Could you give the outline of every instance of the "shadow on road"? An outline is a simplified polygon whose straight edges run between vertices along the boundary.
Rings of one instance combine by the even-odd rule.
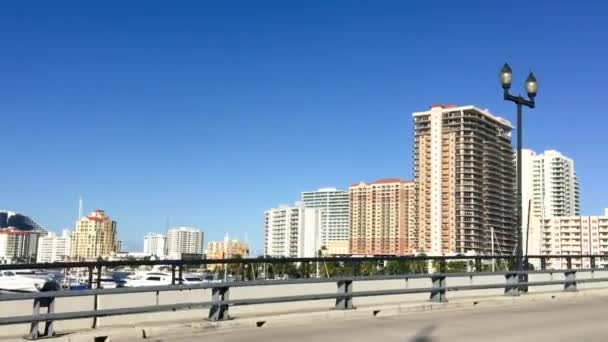
[[[431,342],[435,340],[430,336],[432,333],[436,328],[434,325],[430,325],[425,327],[417,333],[414,337],[409,340],[409,342]]]

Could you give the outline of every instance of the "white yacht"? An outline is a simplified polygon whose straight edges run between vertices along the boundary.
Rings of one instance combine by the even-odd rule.
[[[171,285],[171,275],[163,272],[148,272],[141,274],[135,274],[127,277],[125,286],[128,287],[154,286],[161,285]]]
[[[21,270],[14,270],[15,274],[17,275],[35,279],[50,280],[54,278],[55,274],[44,270],[23,269]]]
[[[199,284],[205,282],[206,282],[203,276],[195,274],[183,274],[183,278],[182,283],[185,284]]]
[[[129,287],[151,286],[166,285],[171,285],[172,277],[171,273],[161,272],[148,272],[141,274],[137,274],[127,277],[126,282],[124,286]],[[182,284],[188,285],[189,284],[198,284],[206,281],[202,276],[194,274],[182,274]],[[176,273],[176,278],[175,280],[176,284],[179,283],[178,275]]]
[[[38,292],[44,285],[48,280],[48,279],[34,277],[30,277],[18,274],[14,271],[10,270],[4,270],[0,272],[0,292]]]
[[[127,281],[123,280],[119,280],[115,279],[112,275],[103,274],[100,278],[100,283],[99,287],[103,289],[116,288],[124,287]],[[96,279],[93,279],[93,288],[97,288],[98,287]]]

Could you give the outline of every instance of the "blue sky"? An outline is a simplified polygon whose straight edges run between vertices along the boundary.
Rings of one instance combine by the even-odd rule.
[[[608,71],[606,38],[608,34],[607,5],[599,0],[577,5],[568,1],[421,1],[220,1],[164,2],[158,1],[50,2],[18,1],[0,4],[0,117],[2,154],[0,208],[23,212],[51,230],[73,227],[81,194],[87,211],[103,207],[118,223],[119,235],[131,249],[141,249],[141,236],[150,231],[164,231],[166,224],[199,226],[211,239],[221,238],[226,230],[236,237],[248,237],[259,251],[263,240],[263,210],[280,204],[294,202],[302,191],[331,186],[346,189],[350,183],[386,177],[412,177],[412,112],[426,109],[432,103],[475,104],[514,121],[514,106],[502,100],[497,74],[504,61],[509,61],[515,72],[514,90],[523,90],[523,80],[531,67],[540,81],[537,109],[525,111],[524,145],[536,150],[557,149],[574,159],[582,185],[582,209],[585,214],[600,214],[608,204],[606,174],[608,168],[605,99]]]

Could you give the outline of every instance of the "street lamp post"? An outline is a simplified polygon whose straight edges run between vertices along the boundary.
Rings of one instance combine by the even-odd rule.
[[[522,213],[522,129],[523,123],[522,117],[523,105],[531,108],[535,108],[535,99],[538,89],[538,84],[534,74],[530,72],[525,82],[525,86],[528,96],[528,100],[520,95],[515,96],[509,93],[513,78],[513,74],[509,65],[506,62],[500,72],[500,80],[504,93],[504,100],[514,102],[517,108],[517,188],[517,246],[516,251],[517,261],[517,270],[520,271],[523,269],[523,264]],[[520,281],[524,280],[528,277],[519,276]]]

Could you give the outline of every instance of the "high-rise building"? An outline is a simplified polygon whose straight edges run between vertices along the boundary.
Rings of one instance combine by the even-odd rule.
[[[545,218],[541,220],[542,228],[542,255],[608,255],[608,215],[604,216],[568,216]],[[588,258],[571,258],[572,268],[591,268],[591,260]],[[549,258],[546,267],[559,269],[567,267],[567,259]],[[597,258],[595,266],[601,268],[608,267],[608,258]]]
[[[415,187],[413,182],[396,179],[382,179],[371,183],[361,183],[350,186],[349,190],[350,212],[350,249],[352,255],[405,255],[413,253],[412,242],[414,231]]]
[[[276,257],[313,257],[318,256],[322,248],[320,232],[321,232],[321,213],[323,209],[313,208],[308,208],[301,202],[297,202],[293,207],[283,205],[269,210],[265,212],[265,255]]]
[[[48,232],[46,236],[40,236],[38,240],[36,263],[49,263],[69,260],[71,253],[71,232],[68,230],[63,230],[61,236],[57,236],[54,232]]]
[[[349,254],[349,196],[348,192],[332,188],[321,188],[316,191],[302,192],[301,197],[301,201],[306,207],[322,209],[321,214],[321,226],[320,237],[322,248],[324,247],[325,254],[338,255],[342,255]]]
[[[161,234],[152,233],[148,233],[148,234],[144,236],[144,241],[143,254],[150,256],[162,257],[166,256],[167,252],[166,243],[167,239],[165,235]]]
[[[46,234],[44,229],[29,217],[18,213],[7,211],[0,211],[0,263],[34,262],[36,259],[38,240],[40,236]]]
[[[542,226],[541,221],[545,218],[580,215],[580,205],[579,182],[575,172],[573,160],[564,156],[560,152],[553,150],[546,151],[542,154],[537,154],[531,150],[525,148],[522,152],[522,229],[521,227],[523,242],[524,254],[537,255],[541,254]],[[528,228],[528,217],[529,219],[529,232]]]
[[[36,259],[38,240],[41,235],[46,232],[40,230],[26,231],[14,228],[6,228],[4,229],[0,229],[0,263],[27,263],[34,262]]]
[[[116,240],[116,248],[115,253],[119,253],[123,252],[122,245],[123,247],[123,241],[121,240]]]
[[[414,174],[417,187],[417,250],[432,255],[458,254],[462,253],[485,254],[513,254],[517,239],[516,218],[517,211],[516,194],[515,157],[511,139],[512,126],[507,120],[493,115],[488,111],[471,106],[433,105],[429,111],[413,113],[415,133],[414,142]]]
[[[34,231],[32,230],[40,231],[44,230],[42,227],[29,217],[18,213],[9,211],[1,210],[0,213],[0,228],[12,228],[17,229],[23,231]]]
[[[177,227],[168,230],[166,239],[167,249],[167,255],[172,259],[181,259],[183,255],[187,254],[190,255],[202,255],[203,253],[204,234],[200,229],[193,227]]]
[[[107,216],[103,210],[96,210],[88,216],[82,218],[76,223],[76,227],[72,235],[72,246],[71,255],[73,259],[80,260],[90,260],[100,258],[108,258],[117,252],[118,245],[117,240],[117,223]]]

